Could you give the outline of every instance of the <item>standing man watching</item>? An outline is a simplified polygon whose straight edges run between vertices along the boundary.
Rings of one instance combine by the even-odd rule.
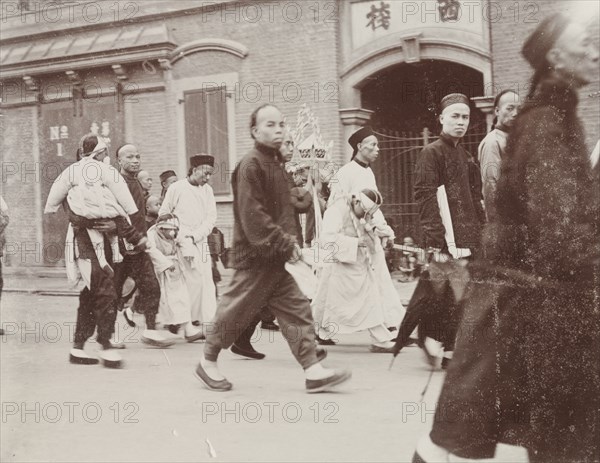
[[[141,337],[142,342],[155,347],[167,347],[172,345],[175,341],[165,339],[163,335],[156,330],[156,316],[158,312],[160,299],[160,287],[154,272],[152,261],[147,253],[133,250],[125,250],[122,263],[116,264],[115,275],[115,286],[118,294],[122,294],[123,285],[127,277],[131,277],[134,281],[138,291],[134,301],[133,308],[134,312],[143,313],[146,321],[146,328]],[[140,233],[146,236],[146,203],[144,197],[144,192],[137,178],[140,171],[141,158],[136,146],[132,144],[125,144],[117,149],[117,158],[120,172],[125,180],[138,209],[137,213],[130,216],[133,227]]]
[[[213,329],[207,336],[204,353],[195,371],[196,376],[210,389],[216,391],[229,391],[233,386],[219,371],[217,361],[220,350],[229,348],[265,305],[269,306],[277,318],[283,335],[286,339],[295,358],[305,371],[307,392],[321,392],[350,379],[350,371],[326,369],[322,366],[317,356],[312,315],[309,301],[301,291],[294,279],[285,269],[285,263],[293,258],[299,258],[300,250],[295,234],[294,210],[291,201],[289,181],[283,165],[283,159],[279,150],[283,140],[285,125],[282,114],[275,106],[267,104],[259,107],[251,114],[250,129],[255,145],[236,167],[232,179],[234,199],[234,238],[232,259],[235,271],[228,289],[220,301],[213,323]]]
[[[424,337],[428,334],[442,342],[445,350],[441,368],[446,368],[452,358],[457,327],[460,318],[459,305],[465,282],[467,257],[474,255],[480,247],[480,240],[485,217],[481,201],[481,186],[479,170],[476,162],[460,143],[467,131],[470,119],[469,99],[463,94],[454,93],[442,98],[440,120],[442,132],[438,140],[425,146],[417,159],[415,171],[415,198],[419,205],[420,219],[424,235],[424,247],[438,250],[427,274],[421,277],[409,304],[406,315],[400,327],[396,345],[395,353],[408,344],[410,333],[419,325],[419,338],[423,347]],[[428,355],[430,361],[435,360]]]
[[[497,183],[500,175],[500,168],[506,147],[508,136],[518,112],[520,104],[519,95],[511,90],[504,90],[497,95],[494,101],[494,106],[495,118],[493,128],[481,142],[478,149],[478,159],[480,164],[482,181],[483,187],[482,191],[485,209],[488,221],[492,221],[495,216],[495,195]]]

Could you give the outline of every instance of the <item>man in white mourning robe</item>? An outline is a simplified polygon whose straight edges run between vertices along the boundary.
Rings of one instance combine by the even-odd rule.
[[[367,189],[378,190],[374,174],[369,165],[377,159],[379,153],[378,140],[371,128],[367,126],[360,129],[351,136],[348,141],[353,149],[353,154],[350,162],[340,168],[330,182],[331,193],[328,202],[328,208],[340,198],[346,200],[351,193]],[[385,326],[393,328],[397,327],[403,318],[405,311],[401,303],[399,295],[395,288],[385,260],[384,252],[374,256],[373,264],[376,276],[384,296],[384,308]],[[388,225],[382,212],[378,208],[371,219],[372,223],[381,229],[389,229],[390,235],[384,240],[383,245],[389,240],[393,241],[395,237],[393,231]],[[313,303],[315,323],[322,327],[322,306]],[[321,253],[320,261],[324,261],[332,250],[329,244],[329,249],[325,248]],[[329,339],[325,341],[318,341],[322,344],[327,345],[334,344],[333,340]],[[321,238],[321,246],[327,246],[327,241]]]
[[[364,330],[368,330],[374,342],[371,347],[371,352],[384,353],[390,352],[393,346],[392,335],[386,325],[386,300],[396,290],[391,283],[381,279],[378,262],[385,260],[382,241],[394,235],[392,229],[386,224],[376,225],[373,219],[382,202],[381,196],[377,190],[368,188],[344,197],[340,197],[326,209],[321,230],[322,242],[333,251],[321,274],[314,305],[322,315],[319,337],[326,340],[337,334],[346,334]]]
[[[212,188],[208,182],[214,170],[214,157],[206,154],[200,154],[190,158],[190,169],[187,177],[172,184],[167,191],[159,212],[160,217],[164,214],[175,214],[180,220],[180,231],[177,238],[184,258],[183,267],[183,273],[189,292],[191,303],[191,320],[196,324],[208,324],[214,316],[216,311],[216,294],[212,274],[212,264],[207,239],[215,225],[217,216],[215,199]]]

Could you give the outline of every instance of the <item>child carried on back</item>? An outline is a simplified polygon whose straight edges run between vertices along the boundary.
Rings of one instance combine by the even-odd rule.
[[[101,268],[112,276],[114,272],[108,263],[104,246],[104,236],[109,238],[113,263],[122,261],[117,237],[123,238],[126,248],[145,247],[148,239],[130,224],[129,215],[135,214],[138,210],[125,181],[118,171],[111,166],[107,146],[97,135],[89,134],[81,139],[78,155],[78,161],[66,168],[55,180],[50,191],[44,213],[55,213],[66,198],[69,214],[69,219],[73,228],[86,229]],[[93,228],[96,219],[113,219],[117,232],[100,231]]]

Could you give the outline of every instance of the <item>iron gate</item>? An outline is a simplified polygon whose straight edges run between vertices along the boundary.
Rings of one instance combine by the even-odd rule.
[[[403,132],[379,127],[376,131],[380,149],[379,158],[372,166],[376,179],[378,187],[383,197],[384,203],[382,209],[388,223],[394,230],[396,234],[396,242],[400,243],[404,237],[411,236],[417,244],[421,242],[422,234],[419,220],[418,204],[414,201],[414,170],[417,157],[424,146],[436,140],[440,136],[431,134],[426,127],[421,133],[411,132]],[[487,133],[467,133],[462,142],[468,152],[476,156],[478,145]]]

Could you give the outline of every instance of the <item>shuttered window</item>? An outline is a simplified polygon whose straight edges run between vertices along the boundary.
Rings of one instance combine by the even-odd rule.
[[[205,90],[190,90],[184,92],[186,153],[188,161],[192,155],[203,153],[210,154],[215,157],[215,172],[210,183],[216,195],[230,194],[229,176],[225,174],[229,171],[229,158],[226,89],[222,87]]]

